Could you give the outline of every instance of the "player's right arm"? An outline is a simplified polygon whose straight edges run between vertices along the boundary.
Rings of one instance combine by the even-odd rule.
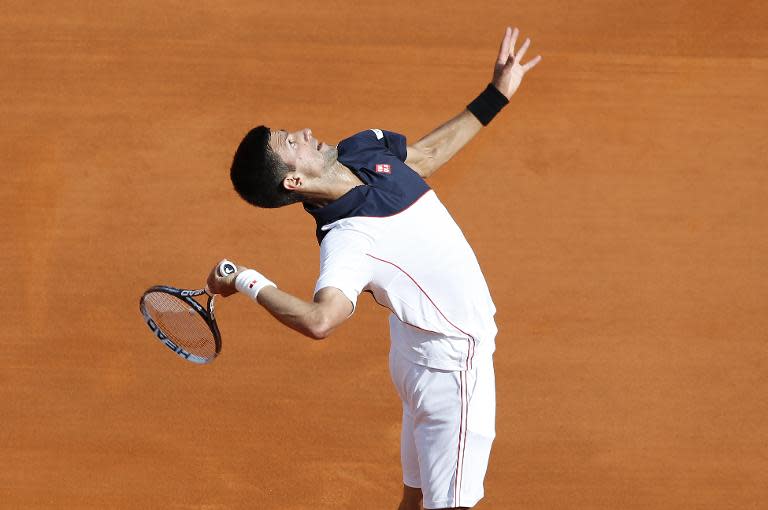
[[[235,273],[225,276],[219,275],[217,271],[218,264],[210,272],[207,282],[207,288],[212,293],[221,295],[225,297],[237,293],[239,289],[252,297],[280,322],[304,335],[314,339],[325,339],[334,329],[351,316],[354,309],[353,303],[340,289],[328,286],[317,291],[312,302],[303,300],[278,288],[261,274],[246,267],[238,265]],[[256,287],[248,284],[249,279],[256,283]],[[248,277],[237,283],[240,275]]]
[[[449,160],[479,132],[483,125],[476,115],[467,109],[424,136],[414,144],[407,147],[407,158],[405,163],[424,178],[428,177]],[[492,84],[496,91],[491,90],[487,91],[497,95],[502,102],[509,101],[519,87],[525,74],[539,62],[542,57],[538,56],[523,65],[521,61],[530,44],[530,39],[526,39],[516,54],[514,48],[519,32],[517,28],[507,27],[501,43],[498,56],[495,63]]]
[[[285,325],[313,339],[324,339],[338,326],[352,315],[353,306],[347,297],[338,289],[331,287],[327,287],[317,292],[313,302],[307,302],[275,287],[266,287],[260,291],[256,300],[279,321]]]

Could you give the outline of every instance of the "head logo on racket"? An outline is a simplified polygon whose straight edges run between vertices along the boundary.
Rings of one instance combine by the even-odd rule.
[[[194,363],[205,364],[212,362],[221,352],[221,335],[214,315],[215,295],[209,293],[206,289],[188,290],[165,285],[157,285],[146,290],[140,300],[140,310],[147,325],[157,339],[180,357]],[[236,272],[236,267],[231,262],[223,261],[216,271],[223,276]],[[207,305],[203,307],[195,298],[204,295],[208,296]]]

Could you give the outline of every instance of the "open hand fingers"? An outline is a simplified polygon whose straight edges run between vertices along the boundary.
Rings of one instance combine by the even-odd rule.
[[[526,38],[516,55],[514,55],[514,62],[516,63],[520,63],[528,48],[530,44],[530,39]]]
[[[511,31],[510,27],[505,28],[505,33],[501,43],[500,48],[499,54],[496,62],[500,65],[506,64],[508,58],[509,52],[509,46],[511,35]]]
[[[534,58],[522,66],[524,72],[526,72],[533,68],[533,67],[539,63],[542,57],[539,55]]]
[[[519,30],[516,26],[512,31],[510,43],[509,45],[507,59],[510,60],[514,59],[515,45],[519,34]]]
[[[511,27],[509,26],[505,28],[504,36],[501,43],[497,60],[494,69],[492,84],[508,99],[512,97],[520,85],[526,72],[536,66],[541,61],[541,56],[537,56],[524,64],[522,62],[531,44],[530,38],[526,38],[517,52],[515,50],[515,46],[520,33],[517,27]]]

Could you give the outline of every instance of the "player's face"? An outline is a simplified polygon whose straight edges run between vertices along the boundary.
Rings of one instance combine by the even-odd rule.
[[[306,128],[298,131],[290,132],[284,130],[272,131],[269,143],[272,149],[281,159],[298,173],[310,178],[322,176],[328,166],[330,156],[335,156],[335,147],[319,142],[313,135],[311,129]]]

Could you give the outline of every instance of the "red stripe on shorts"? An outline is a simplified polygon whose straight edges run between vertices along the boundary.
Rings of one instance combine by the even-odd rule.
[[[466,371],[459,372],[460,382],[460,391],[461,411],[458,444],[456,473],[454,487],[454,505],[457,507],[461,506],[460,501],[461,486],[463,481],[463,469],[464,455],[466,447],[468,411],[467,384],[466,379]]]

